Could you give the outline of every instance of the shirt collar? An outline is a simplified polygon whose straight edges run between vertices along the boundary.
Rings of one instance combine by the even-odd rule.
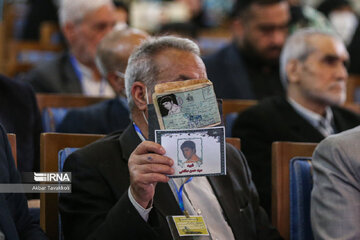
[[[317,130],[319,126],[319,122],[322,121],[326,122],[330,125],[332,125],[333,119],[333,114],[331,108],[327,106],[325,110],[325,117],[321,116],[321,115],[314,112],[310,110],[305,108],[298,103],[294,100],[290,98],[288,98],[288,101],[293,108],[294,108],[296,112],[306,119],[312,125],[313,125]]]

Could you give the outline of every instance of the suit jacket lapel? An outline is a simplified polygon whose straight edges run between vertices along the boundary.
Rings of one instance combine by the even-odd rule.
[[[63,60],[63,75],[61,81],[68,81],[66,86],[70,91],[75,93],[79,92],[79,93],[83,92],[81,81],[82,81],[77,74],[78,73],[75,72],[80,70],[73,68],[76,66],[73,66],[70,59],[71,57],[69,52],[67,52],[64,57]]]
[[[224,213],[225,218],[230,226],[235,237],[241,236],[241,221],[239,213],[239,209],[240,207],[237,203],[237,198],[234,193],[231,186],[232,184],[230,179],[226,175],[224,176],[208,177],[209,182],[215,194]]]
[[[338,133],[349,129],[354,127],[358,125],[357,122],[353,122],[353,120],[349,118],[346,118],[346,115],[343,114],[343,112],[339,111],[341,109],[338,107],[332,107],[331,109],[333,113],[335,128],[336,133]]]
[[[310,141],[312,141],[319,142],[324,139],[324,136],[305,119],[297,113],[294,109],[288,102],[285,98],[282,101],[282,106],[283,110],[280,111],[284,114],[285,114],[287,123],[288,122],[290,127],[293,131],[293,133],[296,138],[297,135],[297,140],[300,141],[305,141],[302,139],[314,139]]]
[[[127,162],[131,154],[135,149],[141,142],[141,140],[138,136],[132,124],[132,122],[124,131],[119,138],[119,141],[121,149],[122,155],[122,159]]]
[[[166,183],[158,183],[156,189],[156,193],[154,197],[154,205],[164,217],[168,216],[179,215],[183,215],[173,193],[170,188],[170,186]]]

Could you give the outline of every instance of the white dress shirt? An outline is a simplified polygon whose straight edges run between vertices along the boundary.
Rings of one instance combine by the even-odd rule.
[[[115,97],[116,94],[106,79],[101,79],[100,81],[96,80],[92,70],[79,62],[77,62],[78,70],[80,71],[81,75],[81,83],[84,95],[91,96],[92,96]]]

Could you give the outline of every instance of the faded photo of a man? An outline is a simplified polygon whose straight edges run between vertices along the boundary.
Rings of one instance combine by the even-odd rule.
[[[161,98],[160,103],[160,107],[164,109],[161,109],[162,116],[165,116],[174,114],[179,113],[181,112],[181,108],[178,104],[176,98],[174,94],[170,94]]]

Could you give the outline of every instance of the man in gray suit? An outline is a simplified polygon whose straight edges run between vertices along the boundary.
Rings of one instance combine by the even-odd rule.
[[[36,92],[57,93],[81,93],[86,95],[105,96],[115,96],[114,92],[106,80],[102,80],[101,76],[95,65],[95,54],[97,45],[106,34],[111,31],[116,22],[114,7],[111,0],[90,1],[86,0],[63,0],[60,5],[59,14],[61,29],[67,41],[70,50],[55,59],[46,63],[40,64],[25,77],[31,84],[34,88]]]
[[[360,239],[360,140],[360,126],[336,135],[330,136],[320,143],[313,156],[314,185],[311,197],[311,218],[313,231],[315,239],[327,239],[325,240],[338,239],[346,240],[355,239]]]

